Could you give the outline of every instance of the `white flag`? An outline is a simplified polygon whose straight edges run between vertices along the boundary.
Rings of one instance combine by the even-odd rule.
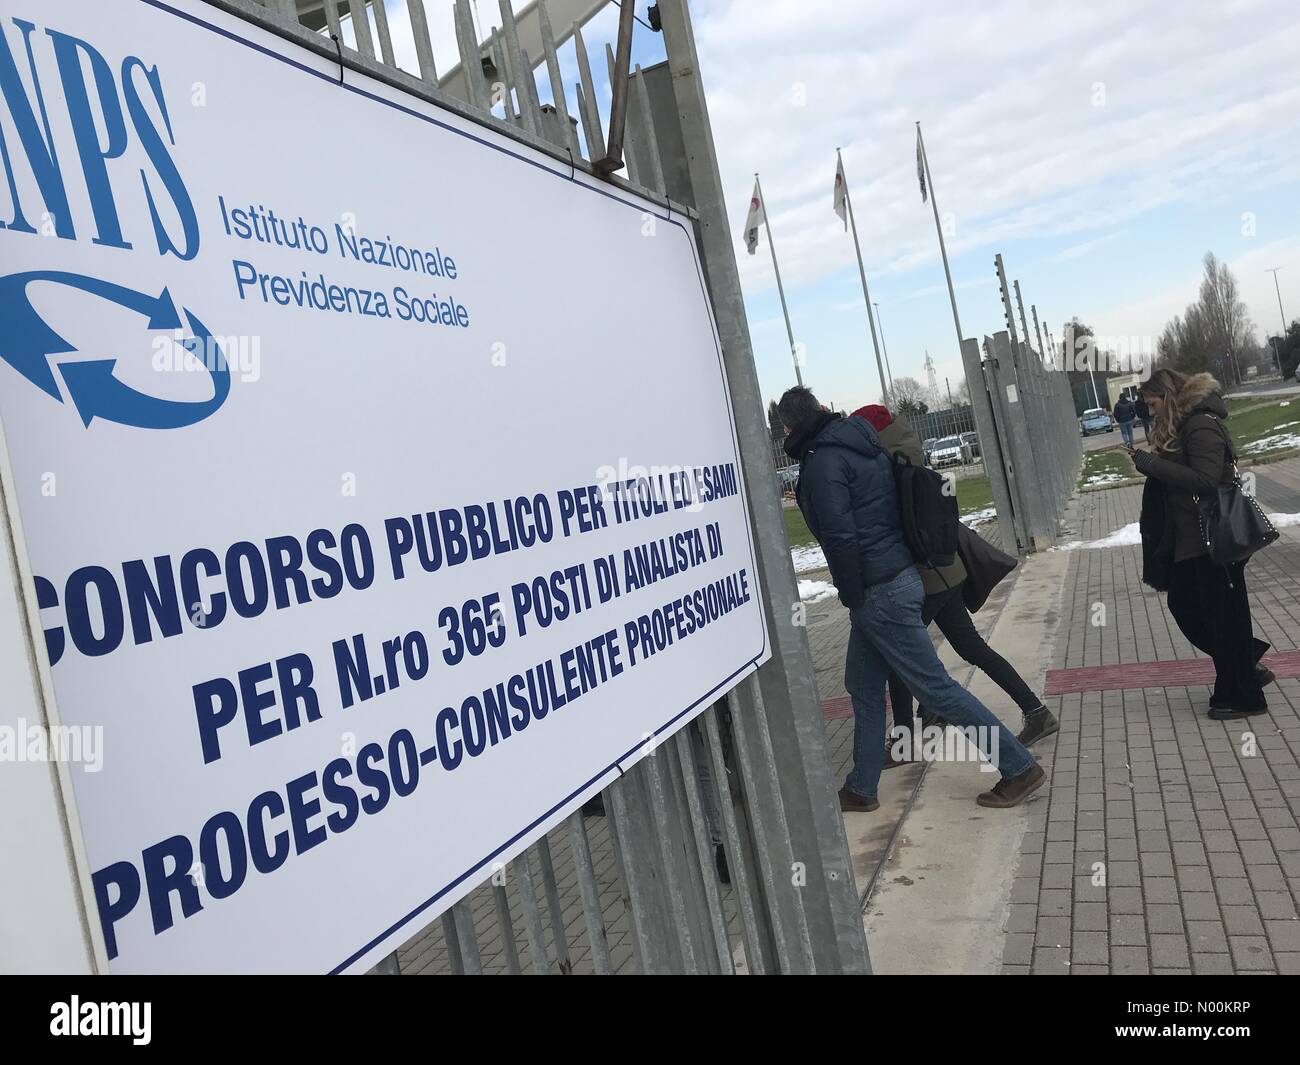
[[[846,231],[848,227],[847,208],[847,189],[843,166],[841,157],[837,162],[837,167],[834,184],[833,210],[843,220]]]
[[[757,177],[745,226],[745,237],[748,253],[751,255],[755,254],[758,243],[759,226],[766,221],[764,206],[762,202]]]

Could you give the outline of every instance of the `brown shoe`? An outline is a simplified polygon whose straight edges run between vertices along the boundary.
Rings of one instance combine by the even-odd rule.
[[[879,807],[878,799],[862,796],[850,791],[842,787],[838,793],[841,812],[875,812]]]
[[[1009,808],[1017,805],[1042,786],[1046,778],[1046,774],[1040,765],[1035,761],[1030,767],[1013,777],[1002,777],[991,790],[979,795],[976,801],[979,806],[992,808]]]

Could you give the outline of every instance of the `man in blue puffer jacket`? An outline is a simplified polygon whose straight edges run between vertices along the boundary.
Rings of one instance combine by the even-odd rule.
[[[822,547],[840,599],[852,617],[845,680],[855,711],[853,768],[839,794],[842,811],[870,811],[878,808],[877,791],[884,755],[886,681],[892,667],[929,711],[967,732],[1002,775],[996,786],[976,798],[981,806],[1010,808],[1041,787],[1046,775],[1028,750],[984,705],[947,675],[922,620],[923,583],[904,538],[892,462],[874,428],[863,418],[844,418],[823,409],[809,389],[797,386],[784,394],[777,407],[787,434],[785,451],[801,463],[796,499],[811,531]]]

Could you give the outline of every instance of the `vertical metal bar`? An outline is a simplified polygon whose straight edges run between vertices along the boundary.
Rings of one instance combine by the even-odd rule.
[[[452,911],[448,910],[443,913],[440,918],[448,957],[449,968],[453,974],[463,975],[465,971],[463,958],[457,928]]]
[[[762,691],[756,675],[751,674],[747,683],[754,705],[755,712],[753,722],[761,765],[775,768],[778,764],[772,745]],[[803,892],[801,888],[794,891],[795,938],[809,972],[816,972],[816,961],[804,906]],[[796,857],[792,848],[790,832],[784,805],[778,789],[777,800],[773,805],[776,835],[788,872],[793,873]]]
[[[691,827],[701,872],[701,881],[707,904],[707,909],[719,965],[723,973],[734,974],[734,965],[714,862],[713,842],[707,833],[706,815],[702,803],[694,758],[690,748],[690,739],[686,729],[682,729],[673,737],[680,765]]]
[[[615,809],[614,785],[603,791],[603,802],[606,813],[607,828],[618,874],[617,883],[623,908],[628,913],[632,932],[631,939],[637,972],[644,975],[652,971],[643,955],[640,934],[640,919],[633,902],[631,889],[632,867],[625,855],[625,849],[622,842],[623,834]]]
[[[324,6],[326,21],[326,27],[330,35],[337,38],[342,44],[342,39],[341,26],[335,0],[327,0]]]
[[[581,810],[568,817],[569,838],[583,906],[584,918],[594,968],[597,975],[609,975],[612,970],[608,941],[590,847]]]
[[[632,103],[643,138],[644,156],[648,162],[648,172],[644,185],[651,190],[667,194],[657,138],[645,80],[638,63],[633,81],[633,90]]]
[[[533,74],[533,65],[527,50],[521,50],[522,66],[524,73],[522,90],[527,98],[527,110],[534,116],[539,137],[545,135],[545,125],[542,118],[540,99],[535,78]]]
[[[579,24],[573,23],[573,37],[579,69],[581,90],[579,104],[590,157],[593,164],[604,157],[605,151],[602,126],[587,51]]]
[[[754,880],[741,838],[729,785],[729,771],[726,765],[718,724],[719,704],[714,704],[703,716],[706,741],[713,771],[713,778],[723,825],[728,865],[741,917],[746,949],[747,969],[753,975],[763,975],[766,971],[762,941],[754,900],[757,886]]]
[[[523,128],[536,135],[541,135],[540,111],[530,106],[532,102],[524,83],[533,79],[531,66],[526,64],[519,43],[516,24],[510,0],[498,0],[502,23],[503,50],[510,66],[511,76],[518,99],[519,114]]]
[[[631,774],[625,774],[605,791],[615,815],[614,823],[619,833],[619,846],[625,873],[624,879],[635,938],[643,974],[661,974],[675,971],[675,953],[666,920],[662,918],[654,868],[657,863],[654,841],[649,838],[642,810],[632,811],[632,801],[641,802],[636,789],[637,781]]]
[[[758,782],[751,755],[743,710],[732,691],[726,697],[731,713],[732,729],[736,739],[734,749],[739,763],[749,817],[754,827],[760,878],[776,949],[779,972],[793,973],[793,950],[790,941],[793,937],[782,912],[781,897],[784,887],[784,877],[778,876],[772,853],[773,834],[769,829],[767,812],[758,791]]]
[[[546,0],[538,0],[539,24],[545,59],[553,98],[552,103],[556,110],[564,133],[563,145],[569,147],[575,157],[581,157],[581,149],[568,113],[566,96],[555,44],[553,31],[546,8]]]
[[[502,99],[505,120],[522,127],[522,119],[515,110],[513,90],[514,86],[513,76],[508,54],[503,46],[499,30],[493,29],[490,39],[491,54],[500,79],[498,84],[503,88]]]
[[[617,48],[611,72],[611,100],[610,121],[605,158],[594,162],[597,172],[608,175],[623,167],[623,148],[628,107],[630,56],[632,34],[635,14],[633,2],[625,2],[620,5],[620,15],[617,36]]]
[[[1040,483],[1044,491],[1045,516],[1050,540],[1054,543],[1056,539],[1056,510],[1059,498],[1058,465],[1055,459],[1051,427],[1045,401],[1041,367],[1030,342],[1027,321],[1019,281],[1015,279],[1013,285],[1023,340],[1021,347],[1022,362],[1025,367],[1030,392],[1031,416],[1029,426],[1040,473]]]
[[[627,176],[634,184],[641,185],[636,157],[636,150],[637,146],[635,132],[629,127],[625,133],[625,140],[627,147],[620,162],[626,166]],[[608,75],[613,86],[616,76],[616,60],[613,52],[607,43],[605,49]],[[614,170],[604,170],[603,173],[612,173]],[[608,155],[606,161],[610,161]]]
[[[375,55],[365,0],[348,0],[349,9],[357,50],[366,57],[373,60]]]
[[[1030,535],[1031,550],[1043,550],[1051,542],[1046,513],[1046,496],[1036,463],[1030,427],[1033,419],[1033,401],[1027,366],[1023,367],[1024,357],[1016,330],[1010,293],[1001,253],[994,257],[1008,329],[1008,357],[1014,372],[1014,389],[1008,393],[1009,434],[1013,445],[1013,453],[1022,495],[1020,501]],[[994,336],[995,345],[1002,333]],[[999,365],[1003,359],[999,353]]]
[[[507,972],[512,975],[518,975],[521,971],[515,932],[506,889],[503,885],[494,883],[493,888],[494,901],[503,943]]]
[[[1007,468],[996,405],[992,396],[982,360],[979,344],[974,338],[962,341],[961,351],[976,430],[979,436],[983,463],[989,482],[999,525],[999,531],[1003,549],[1012,554],[1019,554],[1024,533],[1017,525],[1013,491],[1010,481],[1011,472]]]
[[[486,112],[490,112],[491,103],[483,74],[481,51],[467,0],[454,0],[453,11],[458,48],[461,59],[461,67],[465,74],[469,103]]]
[[[544,836],[538,840],[536,846],[542,873],[543,884],[548,906],[556,965],[562,975],[571,975],[573,965],[569,950],[568,938],[554,865],[548,839]]]
[[[421,79],[437,88],[438,79],[426,12],[424,6],[424,0],[407,0],[407,5],[415,47],[419,64]]]
[[[512,864],[518,873],[519,895],[523,913],[533,972],[540,974],[549,974],[551,970],[550,960],[546,950],[544,931],[529,859],[529,852],[525,851],[518,856]]]
[[[667,885],[667,895],[670,905],[669,917],[674,927],[681,952],[685,973],[694,975],[699,973],[696,945],[690,924],[682,875],[677,855],[674,850],[663,780],[657,752],[641,760],[637,768],[646,774],[650,790],[651,810],[655,825],[663,871]]]
[[[468,975],[482,975],[482,967],[479,953],[472,909],[467,898],[463,898],[451,907],[453,921],[456,931],[464,972]]]
[[[668,802],[669,822],[673,830],[672,845],[679,864],[684,898],[693,941],[697,945],[696,956],[702,971],[711,975],[721,973],[714,951],[710,946],[712,939],[708,901],[704,891],[705,878],[716,881],[717,875],[711,848],[706,848],[709,857],[707,864],[702,864],[693,837],[695,822],[691,816],[687,800],[687,786],[671,737],[664,737],[661,741],[659,762]]]
[[[588,158],[597,157],[597,146],[592,137],[590,131],[591,127],[586,100],[581,83],[575,83],[575,95],[582,126],[584,138],[586,145]]]
[[[396,69],[396,64],[389,26],[385,0],[373,0],[373,7],[377,32],[379,37],[380,53],[383,63]],[[419,0],[414,0],[417,4]],[[408,4],[412,1],[407,0]]]

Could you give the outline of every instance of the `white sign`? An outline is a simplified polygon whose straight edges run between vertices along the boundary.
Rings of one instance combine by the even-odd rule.
[[[691,230],[681,219],[493,132],[348,71],[240,20],[197,2],[87,4],[70,0],[0,0],[0,119],[6,183],[0,190],[0,390],[8,519],[25,542],[24,587],[38,609],[48,726],[96,738],[97,763],[71,764],[71,823],[111,971],[357,971],[371,966],[757,667],[769,654],[723,365]]]

